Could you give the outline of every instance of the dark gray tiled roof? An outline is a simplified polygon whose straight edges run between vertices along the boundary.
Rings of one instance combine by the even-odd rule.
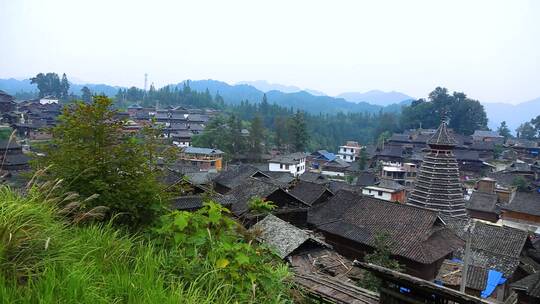
[[[171,206],[173,210],[192,210],[201,208],[203,206],[204,198],[201,196],[182,196],[173,199],[172,206]]]
[[[236,215],[241,215],[248,211],[248,201],[254,197],[266,198],[267,197],[276,191],[280,190],[280,187],[269,181],[263,179],[259,179],[251,177],[248,177],[239,185],[230,191],[227,195],[223,196],[220,200],[223,204],[227,204],[227,203],[232,205],[232,212]]]
[[[517,191],[514,197],[510,203],[501,207],[503,210],[507,210],[517,212],[538,216],[540,216],[540,193],[534,192],[523,192]]]
[[[289,190],[289,193],[301,200],[306,204],[311,205],[321,197],[326,191],[331,192],[324,184],[320,184],[302,181],[299,181],[293,188]]]
[[[376,186],[377,187],[383,188],[400,191],[401,190],[405,189],[406,188],[402,185],[392,180],[388,179],[382,178]]]
[[[299,176],[299,180],[315,183],[321,183],[326,184],[330,182],[327,177],[319,173],[311,172],[305,172],[305,173]]]
[[[207,148],[195,147],[185,147],[183,151],[185,153],[190,154],[194,154],[213,155],[220,155],[224,153],[224,152],[218,149]]]
[[[275,157],[270,160],[269,161],[269,162],[274,163],[288,164],[295,165],[293,164],[298,164],[301,159],[305,158],[309,155],[308,154],[303,152],[295,152],[297,153],[293,153],[284,155],[280,155]]]
[[[476,221],[472,236],[471,251],[471,255],[472,265],[489,269],[494,269],[502,272],[506,278],[511,277],[519,264],[519,258],[527,240],[527,232],[517,229],[505,226],[498,226]],[[448,226],[452,228],[458,236],[464,240],[466,239],[466,231],[465,227],[467,220],[459,221],[450,219],[446,219],[447,223],[453,221]],[[464,248],[462,247],[456,251],[456,255],[461,258],[463,255]]]
[[[378,182],[378,178],[377,177],[374,173],[368,172],[359,172],[357,180],[356,185],[361,187],[374,185],[375,184]]]
[[[378,233],[385,232],[389,234],[388,243],[393,254],[415,261],[428,264],[446,256],[461,246],[462,242],[452,231],[436,224],[438,216],[436,212],[401,204],[392,203],[342,190],[325,203],[311,208],[308,213],[308,222],[320,230],[369,246],[374,246],[375,237]]]
[[[212,180],[216,183],[224,186],[230,189],[234,188],[243,183],[245,179],[246,179],[258,173],[262,173],[255,167],[250,165],[244,164],[234,166],[232,165],[227,168],[227,170],[223,171],[216,177]]]
[[[475,131],[472,136],[477,137],[502,137],[497,131],[481,130],[475,130]]]
[[[520,291],[524,291],[526,295],[527,295],[534,298],[540,298],[540,273],[534,273],[516,282],[515,282],[511,285],[512,289],[518,290]]]
[[[455,150],[453,151],[457,161],[481,161],[479,155],[478,151],[468,150]]]
[[[295,179],[295,178],[291,173],[287,172],[279,172],[263,171],[262,173],[270,177],[270,179],[273,183],[285,188],[289,186]]]
[[[298,228],[282,220],[275,216],[270,214],[250,228],[250,231],[253,231],[258,234],[257,239],[268,245],[275,250],[279,257],[283,259],[291,254],[305,243],[308,242],[312,242],[324,247],[328,247],[328,245],[316,238],[310,233],[304,230]]]
[[[500,214],[500,209],[497,204],[497,200],[498,198],[497,194],[493,193],[488,193],[476,191],[472,193],[470,200],[466,204],[466,208],[470,210],[480,211],[485,212],[490,212]]]

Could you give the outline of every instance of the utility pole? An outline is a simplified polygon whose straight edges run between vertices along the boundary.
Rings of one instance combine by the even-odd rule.
[[[475,221],[471,219],[471,223],[466,227],[466,242],[464,256],[463,266],[461,280],[460,288],[460,292],[465,293],[465,291],[467,280],[468,270],[470,258],[471,248],[472,238],[472,234],[474,230]]]
[[[146,96],[147,88],[148,75],[146,72],[144,75],[144,90]]]
[[[146,99],[147,95],[147,87],[148,75],[146,72],[144,75],[144,88],[143,99],[143,103]]]

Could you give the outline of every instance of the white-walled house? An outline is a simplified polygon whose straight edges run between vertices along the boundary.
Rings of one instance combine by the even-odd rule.
[[[378,184],[370,186],[364,187],[362,190],[362,194],[368,196],[392,202],[404,203],[406,198],[406,194],[405,187],[391,180],[381,179]]]
[[[307,154],[302,152],[295,153],[277,156],[267,162],[269,162],[269,171],[274,172],[288,172],[295,176],[298,176],[304,173],[306,168],[306,160]]]
[[[358,157],[362,148],[356,141],[347,141],[346,145],[340,146],[339,147],[337,157],[338,157],[343,160],[349,162],[354,162]]]

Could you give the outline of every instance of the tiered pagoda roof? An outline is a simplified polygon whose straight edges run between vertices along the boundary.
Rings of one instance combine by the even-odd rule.
[[[415,182],[414,188],[408,199],[408,204],[422,208],[437,211],[443,215],[455,217],[462,217],[466,216],[465,204],[459,176],[459,170],[457,161],[452,151],[457,142],[449,132],[447,128],[446,122],[443,121],[433,136],[427,142],[430,147],[430,151],[424,158]]]

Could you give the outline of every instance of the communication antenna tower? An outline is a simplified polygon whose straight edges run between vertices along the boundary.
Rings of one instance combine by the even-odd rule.
[[[144,75],[144,91],[146,95],[147,89],[148,74],[146,72]]]

